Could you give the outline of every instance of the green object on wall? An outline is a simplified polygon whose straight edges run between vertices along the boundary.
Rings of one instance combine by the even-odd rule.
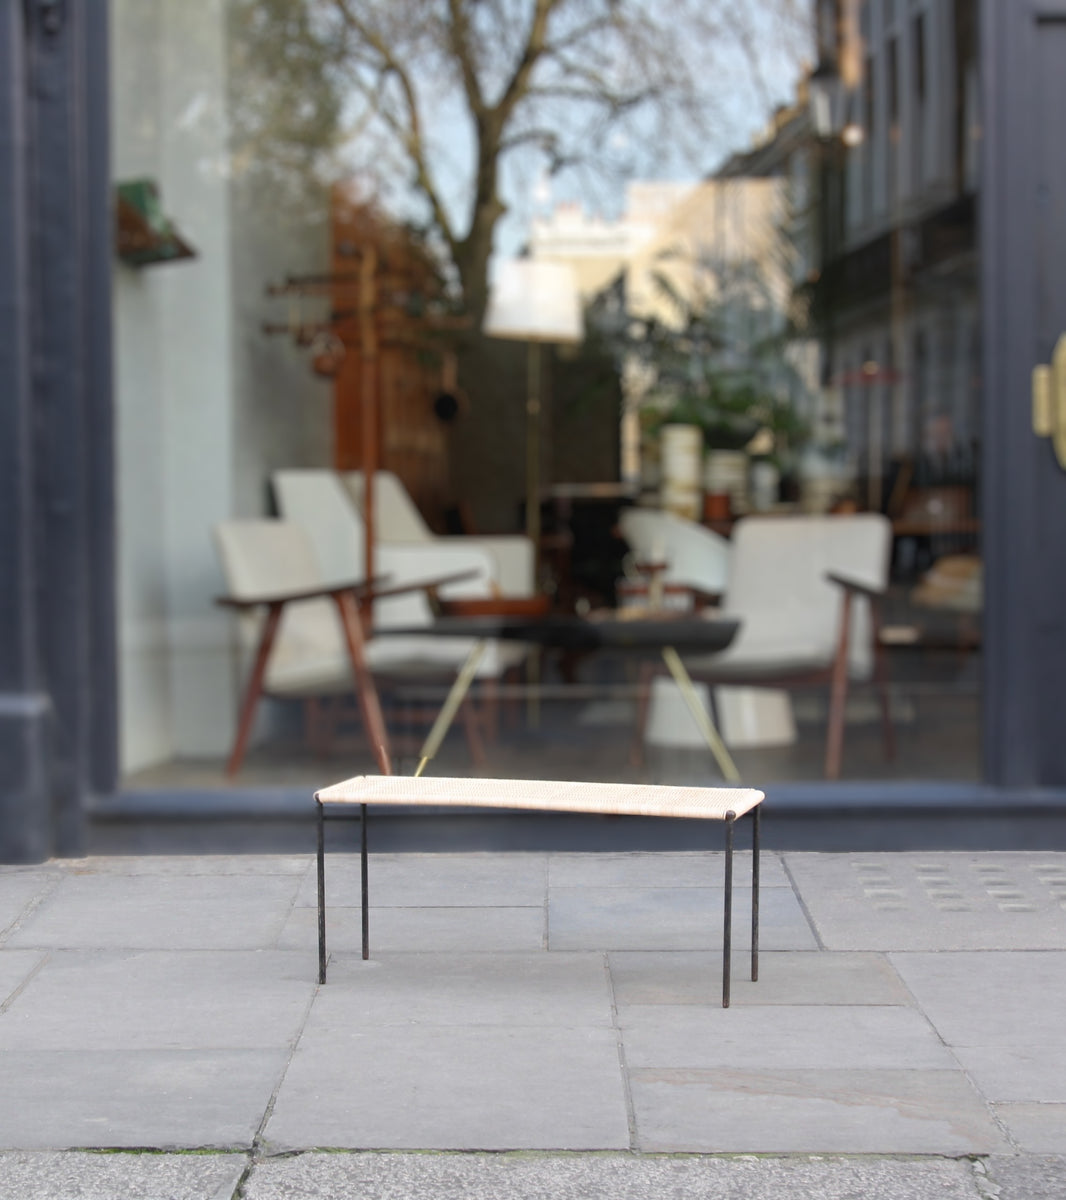
[[[125,262],[135,267],[195,257],[195,251],[180,235],[171,220],[164,215],[157,185],[153,180],[145,178],[116,183],[116,201],[115,228],[117,254]]]

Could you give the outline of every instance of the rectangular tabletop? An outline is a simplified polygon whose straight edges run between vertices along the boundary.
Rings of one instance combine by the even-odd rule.
[[[726,820],[729,814],[737,818],[757,807],[765,797],[761,791],[748,788],[719,788],[568,781],[387,776],[358,776],[317,791],[315,797],[320,803],[414,806],[458,806],[701,819]]]
[[[576,651],[621,650],[658,652],[665,646],[691,651],[713,652],[723,650],[731,643],[739,628],[739,620],[722,617],[705,618],[688,616],[644,618],[628,620],[613,618],[598,620],[573,616],[559,615],[534,618],[500,616],[442,617],[427,625],[411,627],[375,629],[375,633],[384,635],[462,637],[519,641],[547,647]]]

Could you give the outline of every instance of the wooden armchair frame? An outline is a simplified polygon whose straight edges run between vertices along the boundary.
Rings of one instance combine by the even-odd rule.
[[[765,671],[688,668],[693,680],[715,686],[728,686],[783,688],[828,684],[830,688],[825,757],[825,775],[827,779],[839,779],[842,763],[844,730],[849,679],[849,650],[855,601],[861,597],[869,604],[872,647],[872,680],[878,693],[881,712],[883,739],[886,759],[893,760],[895,753],[895,739],[889,702],[887,664],[880,634],[882,625],[881,602],[885,592],[836,572],[825,572],[824,579],[841,589],[842,597],[835,651],[832,658],[825,666],[790,672],[775,672],[769,664]],[[631,759],[635,766],[643,763],[644,734],[647,722],[652,679],[665,673],[661,667],[649,662],[642,669],[637,717]]]
[[[417,590],[424,590],[432,599],[440,587],[469,578],[471,572],[461,571],[428,580],[388,586],[388,577],[379,577],[372,580],[325,584],[320,587],[269,591],[257,594],[227,595],[216,598],[218,604],[243,613],[264,607],[266,611],[255,649],[252,666],[241,700],[236,734],[226,769],[228,778],[237,774],[243,760],[260,698],[264,693],[265,675],[285,606],[290,603],[324,598],[332,600],[336,607],[352,672],[359,712],[381,774],[392,774],[391,747],[375,680],[366,660],[365,606],[374,600]]]

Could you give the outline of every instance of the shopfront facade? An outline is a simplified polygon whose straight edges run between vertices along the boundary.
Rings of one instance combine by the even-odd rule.
[[[281,351],[262,351],[249,332],[261,314],[222,303],[225,296],[283,266],[266,214],[249,199],[233,204],[239,182],[209,170],[217,129],[194,121],[177,92],[161,95],[161,81],[198,71],[202,90],[226,85],[209,41],[198,60],[149,68],[137,48],[166,52],[166,31],[131,24],[139,7],[104,1],[9,0],[0,19],[0,454],[0,862],[84,853],[95,816],[136,806],[122,784],[123,765],[169,739],[215,752],[227,741],[229,706],[179,705],[182,687],[199,688],[205,672],[230,673],[225,617],[197,606],[206,585],[183,565],[197,560],[212,513],[257,502],[249,446],[267,463],[279,443],[315,465],[326,433],[321,414],[300,426],[272,423],[272,443],[238,401],[222,406],[217,395],[256,395],[269,406],[271,387],[298,386]],[[979,7],[980,90],[967,111],[981,145],[977,227],[980,307],[943,337],[966,342],[981,377],[980,512],[984,594],[981,634],[981,780],[909,779],[781,784],[773,798],[781,813],[847,812],[851,821],[899,809],[914,827],[909,843],[921,845],[923,814],[963,830],[978,814],[1025,815],[1029,839],[1056,837],[1066,810],[1066,740],[1059,730],[1066,685],[1066,473],[1051,438],[1033,431],[1032,368],[1050,363],[1066,322],[1066,164],[1056,135],[1064,88],[1059,67],[1066,47],[1066,4],[985,0]],[[154,172],[173,182],[163,202],[217,210],[202,228],[227,229],[228,246],[217,254],[203,244],[202,273],[160,295],[114,260],[115,182],[146,172],[137,150],[139,108],[115,116],[117,78],[142,108],[170,104],[174,121],[198,133],[174,144],[175,161],[153,164]],[[171,697],[189,721],[166,724],[153,702],[160,638],[155,606],[178,618],[166,631]],[[147,476],[164,480],[158,513],[121,497]],[[164,555],[153,589],[136,589],[130,567]],[[181,412],[182,428],[144,428],[150,412]],[[182,288],[199,289],[202,300],[167,310]],[[307,229],[300,246],[309,263],[323,251]],[[177,812],[188,799],[176,790],[153,799]],[[856,334],[854,370],[871,357]],[[160,5],[158,12],[178,20],[183,6]],[[1066,446],[1066,377],[1059,443]],[[123,440],[133,421],[147,441]]]

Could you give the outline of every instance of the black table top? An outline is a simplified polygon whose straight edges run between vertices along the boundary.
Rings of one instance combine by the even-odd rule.
[[[685,615],[627,619],[551,615],[539,617],[489,616],[439,618],[431,625],[397,628],[375,629],[374,635],[462,637],[525,642],[556,649],[579,651],[611,650],[658,651],[667,645],[688,651],[714,652],[725,649],[736,635],[740,622],[734,618],[716,617],[707,618]]]

